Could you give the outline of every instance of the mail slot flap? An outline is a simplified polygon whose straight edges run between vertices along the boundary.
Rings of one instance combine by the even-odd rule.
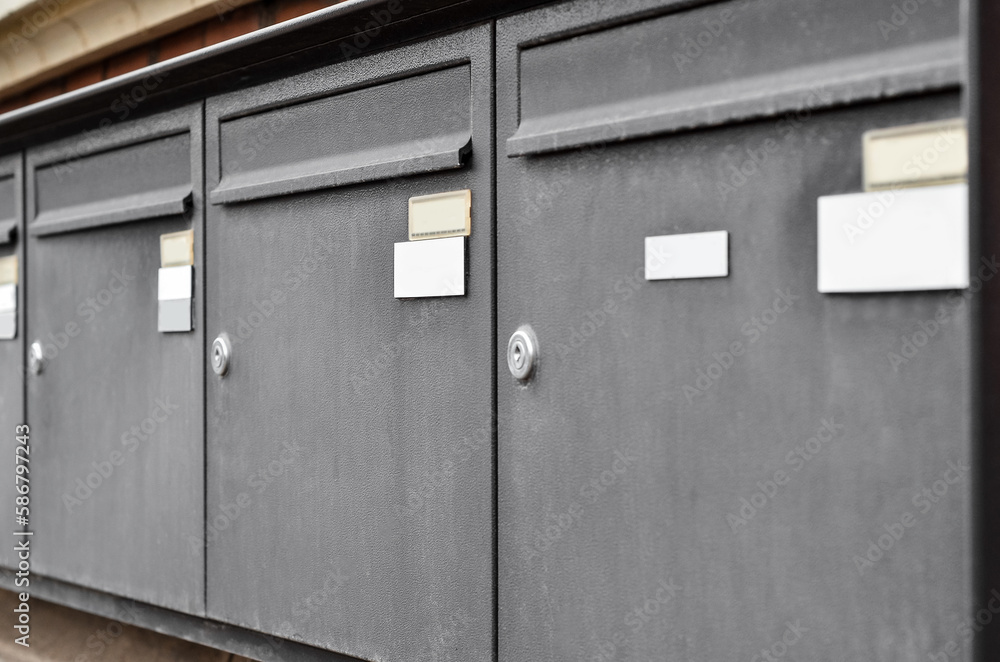
[[[182,185],[161,190],[140,193],[51,211],[39,214],[29,228],[29,233],[34,236],[44,236],[133,221],[183,214],[190,205],[192,197],[191,185]]]
[[[181,133],[76,158],[63,158],[58,161],[35,166],[34,172],[35,196],[34,218],[29,223],[28,232],[36,237],[184,213],[192,198],[191,167],[191,142],[189,133]]]
[[[18,202],[15,178],[11,173],[0,173],[0,219],[16,219],[18,215]]]
[[[17,225],[18,209],[17,186],[13,175],[9,174],[5,176],[0,176],[0,245],[12,243]]]
[[[465,64],[250,114],[220,122],[221,182],[209,195],[212,203],[230,203],[462,167],[464,157],[471,148],[471,70]]]
[[[17,225],[17,219],[5,219],[0,221],[0,245],[5,245],[13,242]]]
[[[721,124],[732,121],[891,95],[933,87],[956,86],[961,80],[962,46],[958,37],[957,11],[912,16],[908,25],[887,42],[874,26],[892,13],[891,3],[873,2],[844,11],[810,0],[791,13],[781,0],[717,4],[607,28],[607,20],[598,23],[599,31],[552,40],[553,27],[542,17],[531,15],[533,38],[522,38],[519,65],[520,121],[516,133],[507,140],[508,156],[520,156]],[[569,33],[555,8],[551,21]]]

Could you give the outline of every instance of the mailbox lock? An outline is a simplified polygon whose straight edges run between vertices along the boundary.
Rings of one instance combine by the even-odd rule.
[[[232,346],[228,335],[224,332],[217,337],[213,343],[211,351],[211,363],[214,372],[221,377],[227,373],[231,356]]]
[[[529,325],[523,325],[515,331],[508,342],[507,353],[507,361],[510,372],[517,380],[527,381],[531,376],[538,359],[538,345],[533,331]]]
[[[30,372],[35,375],[38,375],[43,372],[45,359],[43,346],[40,341],[35,341],[29,346],[28,359]]]

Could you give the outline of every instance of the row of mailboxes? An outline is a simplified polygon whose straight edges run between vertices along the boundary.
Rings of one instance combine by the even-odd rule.
[[[970,606],[970,477],[963,474],[932,501],[918,495],[970,460],[968,299],[946,292],[833,295],[817,293],[816,199],[861,190],[861,136],[868,130],[960,116],[958,11],[926,4],[884,38],[879,21],[894,25],[892,2],[770,0],[704,4],[575,0],[313,71],[33,149],[0,161],[0,256],[21,256],[17,338],[0,342],[0,361],[16,367],[37,338],[24,392],[13,368],[0,386],[6,430],[26,411],[35,442],[32,465],[37,571],[53,578],[368,659],[614,660],[747,658],[778,646],[803,658],[933,653],[949,642]],[[406,213],[412,197],[468,190],[471,222],[462,238],[464,279],[457,296],[396,298],[394,246],[411,238]],[[714,278],[647,280],[646,237],[703,232],[722,237],[726,268]],[[167,275],[162,237],[178,237],[191,259]],[[163,317],[191,294],[189,328],[163,328]],[[936,330],[915,355],[898,347],[930,321]]]

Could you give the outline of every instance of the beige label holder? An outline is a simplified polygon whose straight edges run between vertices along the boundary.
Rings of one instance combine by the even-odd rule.
[[[966,182],[968,169],[968,136],[964,119],[956,118],[942,121],[931,122],[874,130],[865,133],[862,140],[863,152],[863,175],[865,191],[874,191]]]

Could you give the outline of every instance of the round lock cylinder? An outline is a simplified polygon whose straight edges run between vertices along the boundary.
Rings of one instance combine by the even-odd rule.
[[[509,370],[514,377],[521,381],[527,381],[532,375],[538,359],[538,344],[534,333],[530,326],[524,325],[517,329],[509,340],[507,350],[507,361]]]
[[[44,369],[45,358],[43,344],[39,341],[35,341],[29,346],[28,357],[29,369],[32,374],[37,375],[41,374]]]
[[[225,375],[228,371],[232,349],[231,343],[228,334],[222,333],[214,340],[211,350],[210,359],[213,371],[220,377]]]

